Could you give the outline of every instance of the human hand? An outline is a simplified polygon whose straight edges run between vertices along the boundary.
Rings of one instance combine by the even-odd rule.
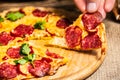
[[[106,13],[111,11],[114,5],[115,1],[116,0],[74,0],[79,9],[83,12],[85,12],[85,11],[89,13],[92,13],[98,11],[102,14],[103,20],[106,16]]]

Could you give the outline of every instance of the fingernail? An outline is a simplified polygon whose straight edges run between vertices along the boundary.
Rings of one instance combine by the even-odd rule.
[[[91,2],[87,4],[87,11],[91,13],[91,12],[95,12],[97,9],[96,3],[92,2]]]

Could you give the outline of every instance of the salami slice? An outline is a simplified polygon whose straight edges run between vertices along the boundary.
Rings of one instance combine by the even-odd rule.
[[[33,54],[34,52],[32,46],[28,47],[30,48],[30,54]]]
[[[70,21],[67,19],[65,18],[61,18],[63,19],[58,20],[56,24],[57,27],[64,29],[70,25]]]
[[[43,17],[47,15],[49,13],[46,11],[42,11],[38,9],[35,9],[32,13],[34,16],[39,17]]]
[[[28,71],[34,76],[37,77],[41,77],[45,75],[49,72],[51,65],[45,61],[39,60],[35,60],[33,63],[33,65],[30,64],[28,67]]]
[[[20,54],[20,48],[12,48],[12,47],[8,49],[7,52],[6,52],[9,57],[14,59],[15,58],[20,58],[21,57]]]
[[[60,58],[64,58],[58,54],[51,52],[47,49],[46,54],[46,55],[51,57],[54,58],[59,59]]]
[[[89,31],[94,29],[101,23],[102,19],[102,15],[98,12],[94,13],[87,13],[83,14],[82,19],[84,26],[86,29],[87,30]]]
[[[21,8],[20,7],[19,12],[25,14],[24,10]]]
[[[1,59],[3,60],[7,60],[8,58],[9,57],[5,56]]]
[[[9,42],[10,41],[14,39],[14,37],[12,37],[9,33],[5,32],[1,32],[3,33],[0,33],[0,45],[7,45]]]
[[[52,62],[53,60],[50,58],[43,57],[41,60],[42,61],[46,61],[48,63]]]
[[[82,41],[82,49],[87,49],[96,48],[100,48],[102,45],[102,43],[99,36],[97,34],[93,33],[94,34],[90,34],[85,37]]]
[[[8,79],[16,77],[18,75],[17,71],[17,67],[14,65],[10,64],[6,62],[5,62],[1,64],[0,67],[0,78],[5,78],[6,79],[7,78]]]
[[[73,48],[76,46],[80,45],[80,43],[82,36],[82,30],[77,26],[70,26],[72,27],[68,27],[65,32],[66,33],[65,36],[66,41],[68,45],[68,47]]]
[[[11,30],[11,35],[15,37],[24,37],[27,33],[29,35],[33,33],[34,28],[33,27],[28,25],[21,24],[19,25],[12,31]]]

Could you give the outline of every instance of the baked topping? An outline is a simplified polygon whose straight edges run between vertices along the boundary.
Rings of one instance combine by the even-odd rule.
[[[89,31],[90,31],[94,29],[101,23],[102,19],[102,15],[98,12],[94,13],[87,13],[83,14],[82,19],[84,26],[88,32]]]
[[[11,21],[15,21],[25,16],[24,14],[19,12],[20,11],[15,11],[17,12],[9,12],[6,14],[6,18]]]
[[[12,31],[11,30],[11,35],[15,37],[25,37],[25,35],[29,35],[33,33],[34,28],[32,26],[28,25],[21,24],[19,25]]]
[[[73,48],[79,45],[80,45],[80,43],[82,36],[82,30],[77,26],[71,26],[67,28],[65,32],[66,34],[65,33],[65,38],[67,43],[70,48]]]
[[[3,46],[8,44],[11,40],[14,40],[14,36],[13,38],[9,33],[5,32],[1,32],[0,35],[0,45],[2,46],[3,44]]]

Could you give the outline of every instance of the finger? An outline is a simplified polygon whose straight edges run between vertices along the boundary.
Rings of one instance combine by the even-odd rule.
[[[105,0],[101,0],[101,2],[99,6],[98,10],[101,14],[103,19],[105,19],[106,15],[106,11],[104,10]]]
[[[79,9],[83,12],[85,11],[86,7],[86,5],[85,7],[86,3],[85,0],[74,0],[75,2],[75,3]]]
[[[87,3],[86,8],[87,12],[92,13],[97,11],[99,7],[99,5],[101,1],[102,0],[87,0]]]
[[[106,0],[105,3],[105,10],[106,12],[110,12],[112,10],[114,6],[115,0]]]

